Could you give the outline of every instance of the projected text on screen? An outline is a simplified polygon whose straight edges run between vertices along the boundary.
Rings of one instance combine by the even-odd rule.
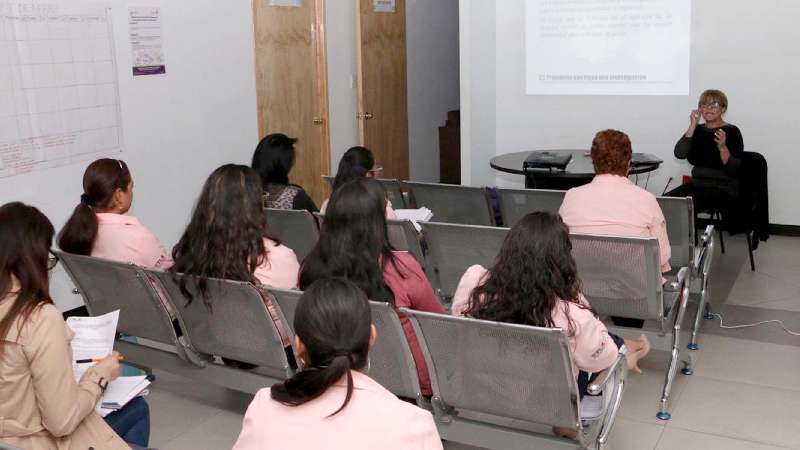
[[[533,95],[688,95],[689,77],[691,7],[690,0],[526,0],[526,93]]]

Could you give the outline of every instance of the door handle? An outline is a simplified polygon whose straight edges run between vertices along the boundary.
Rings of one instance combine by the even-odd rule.
[[[319,117],[318,117],[313,119],[313,124],[318,125],[323,125],[324,123],[324,119]]]
[[[373,118],[374,117],[372,113],[368,112],[364,112],[366,113],[357,113],[356,116],[358,120],[369,120]]]

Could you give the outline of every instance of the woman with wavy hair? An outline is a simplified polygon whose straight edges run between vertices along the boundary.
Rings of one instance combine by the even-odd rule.
[[[294,251],[283,245],[268,233],[267,222],[262,205],[262,185],[258,174],[251,168],[241,165],[227,164],[216,169],[206,181],[197,202],[189,224],[173,249],[174,265],[170,272],[190,275],[183,278],[182,290],[191,298],[191,294],[186,287],[186,279],[193,280],[203,299],[208,297],[207,278],[220,278],[254,283],[279,288],[290,289],[296,287],[299,264]]]
[[[372,301],[386,301],[398,308],[404,307],[430,312],[441,313],[445,312],[418,262],[407,252],[395,251],[389,243],[385,213],[386,199],[384,191],[376,181],[366,178],[359,178],[346,183],[333,193],[319,241],[303,262],[299,283],[301,289],[305,289],[318,279],[329,277],[344,277],[358,285]],[[431,394],[430,379],[423,355],[410,322],[407,317],[400,317],[416,363],[422,392],[427,395]]]
[[[353,283],[341,278],[322,278],[307,288],[299,300],[294,321],[295,343],[300,370],[291,378],[258,392],[247,410],[240,435],[233,449],[242,450],[345,448],[352,449],[442,449],[442,444],[430,413],[411,404],[400,400],[368,376],[369,366],[369,351],[376,339],[376,328],[372,325],[370,307],[363,291]]]
[[[0,207],[0,400],[0,442],[33,450],[93,448],[118,450],[130,448],[123,440],[146,447],[149,440],[149,409],[144,399],[139,397],[102,419],[94,411],[108,384],[119,376],[120,366],[116,351],[94,364],[76,381],[73,373],[71,341],[73,334],[54,305],[49,292],[48,273],[58,261],[50,252],[54,231],[52,224],[38,209],[14,201]]]
[[[618,348],[625,344],[628,350],[626,355],[629,368],[640,373],[637,362],[649,352],[649,343],[643,334],[637,341],[625,340],[609,333],[580,291],[575,260],[571,256],[571,244],[567,228],[558,215],[547,212],[534,212],[523,217],[508,233],[494,265],[488,270],[478,264],[470,267],[461,278],[453,299],[452,314],[493,321],[552,328],[562,328],[568,338],[573,358],[573,371],[578,380],[580,396],[584,395],[592,374],[610,367],[618,353]]]
[[[83,173],[83,193],[71,216],[60,232],[58,238],[59,247],[65,252],[86,255],[135,264],[144,267],[159,269],[166,269],[173,263],[161,244],[153,234],[133,216],[127,214],[132,204],[134,183],[128,165],[123,160],[104,158],[92,162]]]

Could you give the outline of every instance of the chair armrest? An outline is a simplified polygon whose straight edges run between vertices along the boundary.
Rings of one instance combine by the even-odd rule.
[[[706,253],[709,251],[713,251],[713,241],[714,225],[708,225],[703,233],[699,238],[699,249],[695,251],[694,258],[691,269],[693,274],[700,274],[705,268],[700,266],[705,262],[703,261],[713,256]]]
[[[593,382],[587,387],[587,392],[589,395],[596,396],[601,394],[609,381],[613,379],[613,375],[622,367],[626,367],[626,358],[627,348],[623,346],[619,351],[618,355],[613,364],[608,368],[600,372]]]

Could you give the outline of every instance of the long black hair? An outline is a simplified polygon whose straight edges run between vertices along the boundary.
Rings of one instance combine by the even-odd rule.
[[[289,181],[288,175],[294,165],[296,155],[294,145],[297,141],[297,138],[292,138],[280,133],[275,133],[266,136],[259,143],[253,155],[251,166],[260,175],[265,189],[269,184],[288,185]]]
[[[575,262],[571,254],[572,248],[567,227],[557,214],[541,211],[527,214],[508,233],[494,265],[489,269],[486,281],[472,291],[465,315],[486,320],[544,327],[554,327],[553,312],[560,299],[586,307],[580,303],[580,286]],[[574,334],[574,324],[567,313],[569,324],[568,334]]]
[[[71,216],[60,232],[58,238],[59,247],[65,252],[84,255],[90,255],[98,232],[98,220],[95,213],[110,208],[115,192],[119,189],[127,193],[132,178],[126,163],[121,160],[104,158],[92,162],[84,172],[83,181],[83,193]]]
[[[53,225],[46,216],[37,209],[19,202],[11,202],[0,207],[0,301],[13,293],[17,296],[8,312],[0,321],[0,344],[7,337],[13,323],[19,318],[19,329],[38,308],[45,304],[53,304],[49,292],[48,273],[48,264],[49,252],[55,232]],[[19,291],[12,292],[15,278],[19,284]],[[4,345],[0,345],[0,355],[4,353]]]
[[[260,177],[253,169],[242,165],[227,164],[216,169],[206,181],[196,204],[191,220],[180,239],[173,249],[172,254],[175,263],[169,272],[189,275],[181,280],[180,289],[191,300],[192,294],[187,287],[187,278],[192,278],[203,298],[207,299],[207,278],[219,278],[256,283],[254,272],[269,256],[263,238],[268,238],[278,242],[268,234],[266,217],[262,207],[262,189]]]
[[[373,154],[369,149],[360,146],[356,146],[347,150],[341,158],[333,184],[332,190],[335,191],[344,184],[351,180],[365,177],[370,171],[374,169],[375,161]]]
[[[317,398],[343,377],[347,377],[347,389],[344,402],[330,417],[341,411],[350,401],[354,388],[351,370],[362,370],[367,364],[371,332],[371,312],[366,295],[353,283],[341,278],[323,278],[312,284],[300,297],[294,320],[294,329],[306,350],[301,370],[289,379],[271,386],[271,398],[287,406],[298,406]]]
[[[403,264],[395,258],[392,247],[389,242],[385,212],[386,198],[382,187],[374,180],[367,178],[360,178],[347,182],[333,193],[327,209],[320,237],[316,245],[303,261],[299,283],[302,290],[318,279],[326,277],[344,277],[352,281],[362,289],[371,300],[393,302],[393,295],[383,280],[383,269],[386,264]]]

